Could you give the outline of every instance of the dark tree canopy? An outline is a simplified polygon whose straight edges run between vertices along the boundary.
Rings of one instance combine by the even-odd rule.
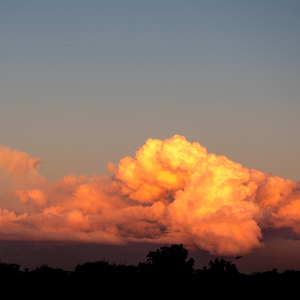
[[[224,259],[223,258],[220,260],[217,258],[215,258],[215,260],[209,262],[209,268],[207,271],[214,275],[221,274],[228,274],[232,275],[237,274],[239,273],[235,264],[232,264],[231,262]]]
[[[185,276],[193,273],[194,269],[194,259],[190,258],[187,262],[188,250],[184,248],[182,244],[178,245],[173,245],[169,247],[166,246],[162,247],[156,251],[150,251],[147,256],[147,260],[145,264],[140,265],[149,272],[149,270],[156,274],[158,276],[163,276],[167,275],[172,277]]]
[[[228,294],[232,296],[232,292],[238,288],[252,293],[255,297],[263,290],[269,295],[272,290],[276,296],[280,288],[284,291],[296,291],[300,277],[300,271],[288,270],[280,274],[275,267],[272,271],[262,272],[255,272],[250,275],[239,273],[235,264],[223,258],[217,258],[209,262],[202,270],[194,268],[194,259],[188,259],[188,250],[181,245],[164,246],[157,250],[148,252],[147,261],[136,266],[111,264],[106,261],[89,262],[77,265],[73,272],[61,270],[44,265],[31,271],[26,269],[22,272],[19,265],[13,264],[0,263],[0,275],[2,287],[9,290],[18,290],[22,292],[21,297],[25,293],[30,293],[37,288],[51,292],[54,296],[61,295],[62,291],[69,297],[74,297],[81,293],[85,298],[94,297],[97,291],[106,291],[114,297],[128,295],[140,297],[145,294],[160,295],[163,290],[169,298],[171,291],[177,298],[182,290],[184,297],[189,292],[192,297],[201,291],[208,292],[203,296],[224,297]],[[290,298],[296,293],[291,293]]]

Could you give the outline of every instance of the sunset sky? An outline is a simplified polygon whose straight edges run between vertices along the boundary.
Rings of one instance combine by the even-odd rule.
[[[79,263],[107,258],[111,262],[134,264],[145,260],[148,252],[177,241],[188,246],[198,268],[217,256],[224,254],[244,272],[293,269],[300,270],[300,130],[300,2],[295,0],[206,0],[116,0],[112,1],[92,0],[3,0],[0,5],[0,51],[1,55],[0,82],[0,262],[19,263],[23,267],[33,268],[43,264],[72,269]],[[217,224],[224,224],[223,214],[230,227],[220,225],[221,233]],[[244,257],[236,262],[233,257],[241,253]]]

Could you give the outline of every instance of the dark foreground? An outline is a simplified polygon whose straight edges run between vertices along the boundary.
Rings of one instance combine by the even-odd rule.
[[[0,283],[3,291],[12,291],[14,295],[26,295],[30,294],[35,297],[55,296],[59,298],[65,297],[82,296],[96,298],[111,298],[122,296],[131,296],[135,298],[144,298],[154,297],[160,299],[172,296],[181,296],[201,298],[206,297],[224,297],[229,295],[235,298],[254,296],[259,298],[282,295],[288,296],[297,290],[300,283],[300,271],[288,270],[279,274],[276,269],[266,272],[248,275],[240,273],[234,264],[224,259],[217,259],[209,262],[208,266],[201,269],[194,269],[194,259],[187,260],[188,252],[182,245],[173,245],[169,247],[162,247],[154,252],[149,252],[146,262],[140,263],[136,266],[110,264],[106,261],[88,262],[81,265],[77,265],[74,271],[68,271],[43,265],[33,270],[20,271],[20,265],[0,263]]]

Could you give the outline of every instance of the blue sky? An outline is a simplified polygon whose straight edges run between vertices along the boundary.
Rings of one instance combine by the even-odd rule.
[[[225,155],[247,167],[299,181],[299,127],[300,19],[300,5],[297,1],[21,1],[1,1],[1,32],[1,144],[39,157],[46,163],[40,170],[52,180],[72,172],[90,175],[94,173],[102,174],[108,161],[116,163],[126,155],[133,156],[148,138],[166,139],[176,134],[184,135],[191,142],[197,141],[213,153]]]

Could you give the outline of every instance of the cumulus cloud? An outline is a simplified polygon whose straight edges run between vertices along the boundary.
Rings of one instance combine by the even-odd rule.
[[[100,243],[124,244],[128,242],[179,243],[206,250],[213,254],[235,255],[248,253],[252,250],[263,246],[262,228],[273,228],[290,227],[296,234],[300,235],[300,184],[295,182],[255,170],[247,169],[225,157],[207,153],[206,149],[198,143],[190,143],[182,136],[177,135],[164,141],[148,139],[143,147],[138,150],[135,157],[126,157],[120,160],[118,165],[108,164],[113,176],[94,176],[90,178],[83,176],[69,175],[57,182],[47,182],[38,172],[41,161],[26,154],[18,152],[7,147],[0,147],[0,182],[1,186],[0,211],[0,240],[73,241]],[[20,204],[18,211],[7,208],[9,203]]]

